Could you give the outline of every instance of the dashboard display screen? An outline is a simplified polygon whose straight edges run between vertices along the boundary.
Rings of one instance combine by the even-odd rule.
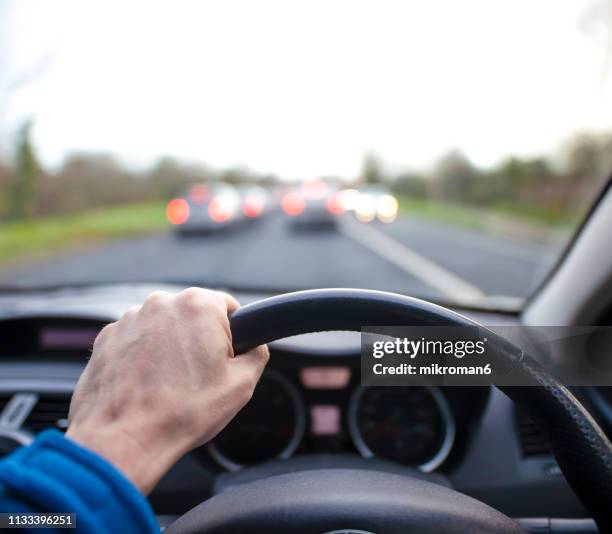
[[[95,328],[75,328],[47,327],[41,329],[39,335],[39,348],[43,350],[74,349],[88,349],[92,347],[99,330]]]
[[[344,389],[349,383],[351,375],[351,370],[347,367],[334,367],[322,366],[320,367],[306,367],[301,369],[301,381],[304,387],[310,389]]]

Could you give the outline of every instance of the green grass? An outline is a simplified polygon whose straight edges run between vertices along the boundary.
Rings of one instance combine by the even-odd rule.
[[[158,202],[113,207],[80,213],[34,218],[20,221],[0,223],[0,261],[7,262],[26,257],[34,257],[77,246],[102,240],[122,238],[163,230],[167,225],[164,213],[164,203]]]
[[[451,224],[458,224],[465,227],[476,228],[480,228],[483,226],[482,219],[475,210],[461,206],[401,195],[398,196],[399,208],[399,212],[404,215],[428,219]]]
[[[398,196],[399,204],[399,212],[405,215],[428,219],[478,229],[485,229],[492,218],[496,218],[510,225],[514,223],[531,226],[535,230],[567,229],[577,225],[579,218],[576,214],[560,214],[544,207],[527,207],[518,205],[498,204],[486,207],[475,207],[416,198],[403,195]]]

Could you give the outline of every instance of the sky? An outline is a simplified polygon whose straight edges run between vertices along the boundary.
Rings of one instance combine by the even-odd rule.
[[[0,134],[4,145],[10,144],[10,133],[27,117],[34,119],[33,137],[41,160],[50,167],[60,164],[71,151],[111,152],[130,165],[146,166],[165,154],[222,168],[240,167],[297,179],[321,175],[357,176],[365,153],[375,153],[391,170],[425,167],[450,148],[462,149],[477,165],[492,165],[508,154],[531,155],[550,152],[576,131],[612,131],[612,76],[607,76],[605,42],[589,27],[594,18],[587,15],[599,1],[540,0],[316,1],[128,1],[0,0]]]

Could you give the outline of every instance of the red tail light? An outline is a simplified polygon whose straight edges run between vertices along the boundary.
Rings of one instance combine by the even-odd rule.
[[[208,209],[208,213],[210,217],[213,221],[218,223],[228,221],[232,216],[232,210],[223,202],[218,199],[213,199],[210,203]]]
[[[329,212],[334,215],[338,215],[343,213],[344,209],[341,198],[339,193],[336,193],[330,196],[329,196],[326,202],[326,207]]]
[[[263,212],[264,203],[262,199],[256,196],[247,196],[243,203],[242,209],[245,216],[253,218],[258,217]]]
[[[305,209],[305,201],[300,194],[293,192],[289,192],[283,197],[281,205],[283,210],[287,215],[292,216],[296,216],[301,214]]]
[[[176,225],[180,225],[184,223],[189,219],[190,213],[190,208],[188,202],[184,199],[180,198],[176,198],[168,202],[166,210],[166,215],[167,219],[171,224]]]

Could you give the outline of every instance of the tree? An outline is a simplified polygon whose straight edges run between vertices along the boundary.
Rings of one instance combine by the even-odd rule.
[[[34,148],[31,142],[31,131],[32,123],[28,119],[19,130],[16,151],[16,169],[15,178],[12,185],[13,194],[12,195],[12,214],[16,217],[24,217],[31,216],[34,210],[37,178],[40,171]]]
[[[221,181],[227,184],[234,185],[239,185],[243,184],[246,180],[245,172],[239,169],[228,169],[222,173],[221,177]]]
[[[278,186],[280,182],[280,179],[275,175],[271,174],[267,174],[262,176],[259,180],[259,181],[262,186],[272,188]]]
[[[565,164],[565,171],[569,179],[578,182],[588,181],[598,177],[600,164],[602,157],[599,141],[595,136],[582,134],[571,139],[567,147],[567,154]]]
[[[394,182],[393,187],[394,192],[420,198],[426,197],[428,193],[428,184],[426,179],[422,175],[412,172],[406,172],[399,175]]]
[[[386,180],[379,161],[377,157],[372,154],[368,154],[364,159],[362,170],[362,178],[364,183],[369,185],[374,184],[383,184]]]
[[[461,152],[457,150],[452,150],[440,158],[435,166],[434,175],[434,179],[438,186],[438,194],[447,200],[458,201],[470,201],[470,192],[474,186],[474,182],[477,177],[477,171],[467,157]]]

